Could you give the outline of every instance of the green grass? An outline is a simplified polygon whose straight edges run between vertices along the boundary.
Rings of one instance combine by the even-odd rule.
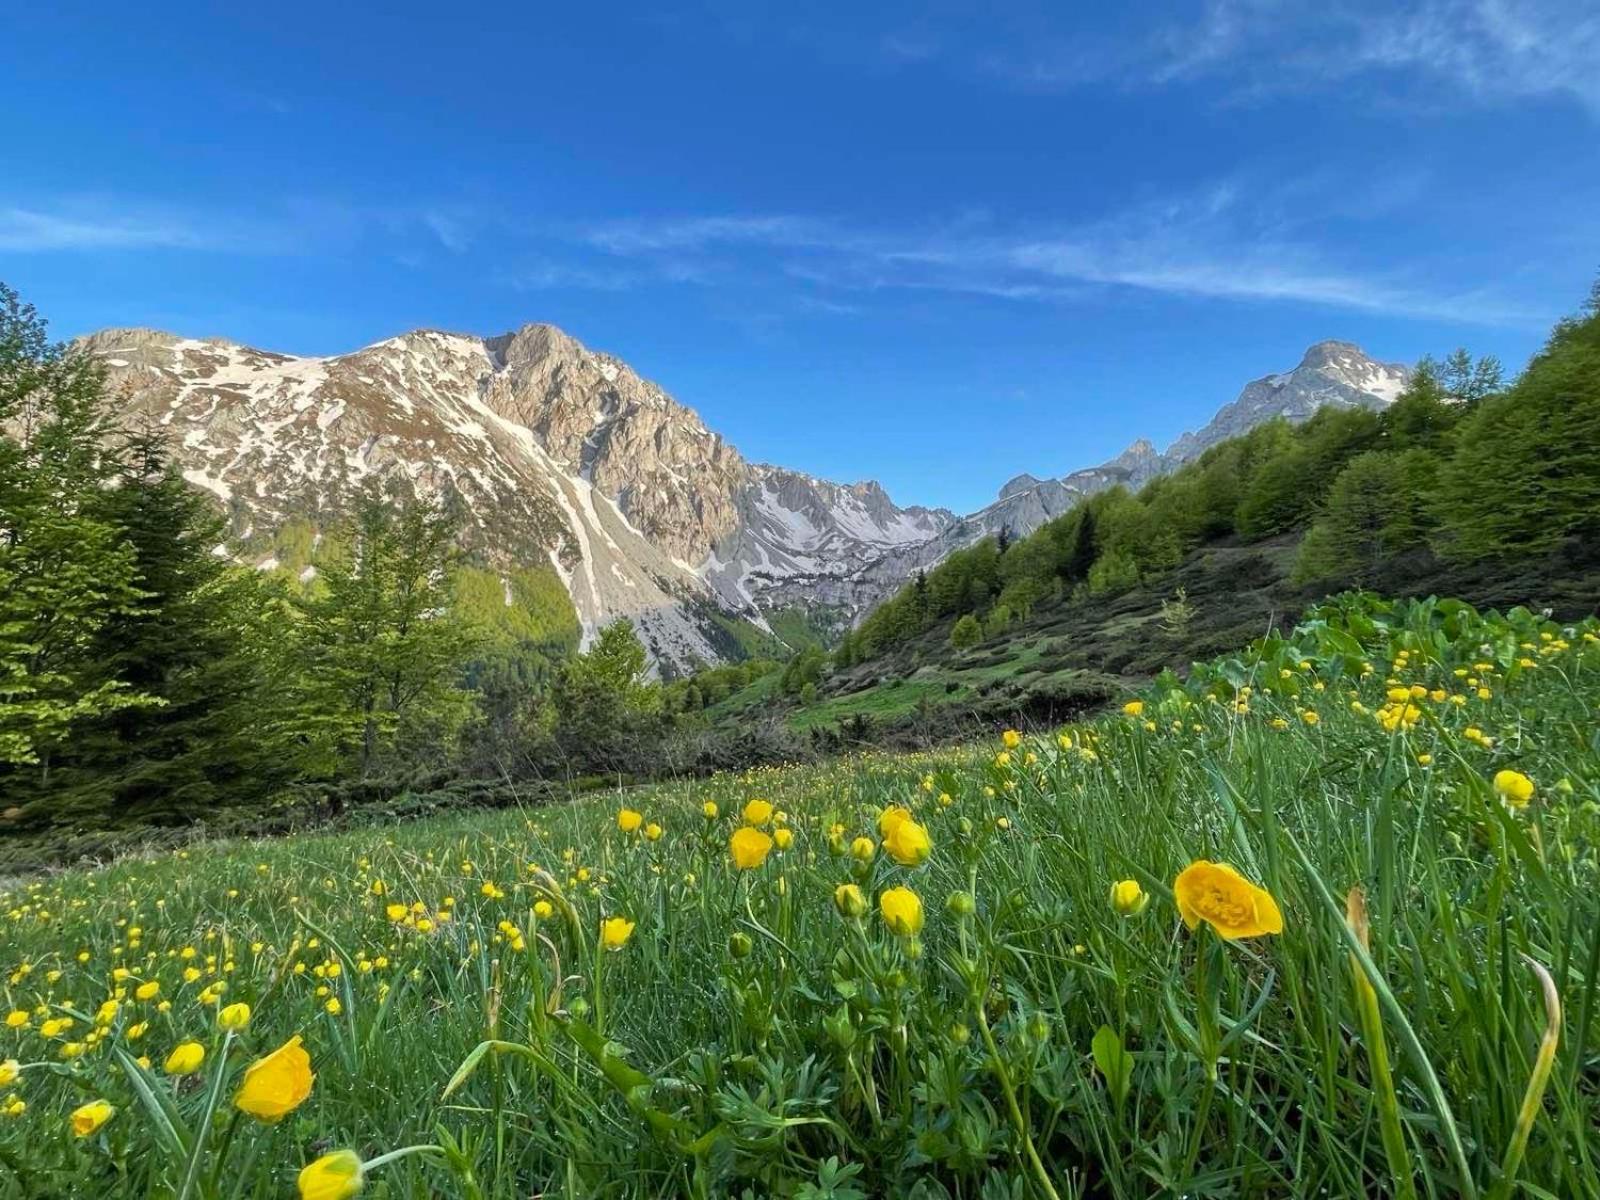
[[[1523,613],[1484,619],[1450,605],[1352,606],[1323,613],[1301,633],[1150,688],[1140,711],[1019,740],[911,756],[881,754],[589,797],[548,809],[480,814],[335,835],[213,845],[22,881],[0,895],[3,1001],[27,1026],[0,1030],[0,1056],[19,1060],[21,1115],[0,1116],[0,1197],[173,1195],[194,1152],[194,1197],[289,1196],[299,1166],[334,1146],[371,1158],[411,1146],[436,1147],[375,1169],[368,1194],[388,1197],[665,1196],[926,1197],[1507,1195],[1600,1198],[1597,957],[1600,953],[1600,769],[1594,741],[1600,674],[1596,625],[1569,630]],[[1283,933],[1228,943],[1179,919],[1172,882],[1195,858],[1230,861],[1282,907]],[[232,1114],[245,1062],[300,1034],[317,1075],[308,1100],[272,1126]],[[794,840],[753,870],[736,871],[727,848],[745,802],[771,800]],[[907,808],[933,841],[923,866],[848,851],[890,805]],[[1547,1015],[1533,963],[1550,974],[1563,1008],[1552,1072],[1533,1100],[1516,1182],[1504,1178]],[[853,880],[871,905],[886,888],[912,888],[926,909],[919,936],[896,936],[878,915],[841,916],[834,889]],[[224,1063],[208,988],[249,1004],[255,1017]],[[1345,894],[1361,887],[1370,917],[1370,968],[1353,966]],[[186,1038],[208,1047],[198,1078],[166,1078],[160,1063]],[[69,1134],[66,1114],[100,1096],[118,1112],[89,1138]],[[1393,733],[1377,719],[1389,689],[1417,685],[1426,693]],[[1513,811],[1498,800],[1491,780],[1509,768],[1534,781],[1533,802]],[[1149,905],[1124,917],[1107,900],[1115,880],[1138,880]],[[636,923],[621,950],[598,948],[602,918]],[[659,841],[617,827],[622,806],[661,826]],[[168,1011],[132,991],[157,980]],[[1380,1033],[1392,1077],[1374,1067]]]

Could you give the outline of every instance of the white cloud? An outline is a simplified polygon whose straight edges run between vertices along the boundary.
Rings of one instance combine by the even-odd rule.
[[[218,246],[218,231],[199,228],[180,218],[155,214],[95,214],[85,211],[45,211],[35,208],[11,206],[0,208],[0,250],[21,253],[88,250],[162,248],[181,249],[210,249]]]
[[[1534,98],[1566,97],[1600,117],[1600,8],[1586,0],[1429,0],[1404,5],[1388,0],[1207,0],[1197,20],[1168,24],[1142,36],[1119,39],[1090,36],[1035,37],[1022,52],[1003,45],[979,53],[974,61],[985,71],[1022,88],[1052,90],[1100,83],[1139,88],[1203,81],[1216,83],[1232,99],[1343,87],[1359,82],[1372,87],[1374,97],[1430,103],[1429,89],[1487,104]]]
[[[1360,263],[1348,247],[1323,248],[1303,229],[1332,214],[1356,220],[1366,207],[1381,212],[1390,201],[1387,187],[1368,197],[1333,180],[1287,181],[1271,186],[1241,179],[1128,208],[1101,220],[1069,226],[1008,227],[980,217],[922,229],[886,230],[791,214],[713,216],[631,221],[587,232],[588,242],[655,272],[663,254],[680,263],[697,257],[748,279],[775,274],[788,283],[809,285],[820,300],[894,289],[977,295],[1019,302],[1058,303],[1105,297],[1107,289],[1242,301],[1290,302],[1411,317],[1506,323],[1543,320],[1544,315],[1488,293],[1456,289],[1428,275],[1449,276],[1450,271],[1418,260],[1409,275]]]

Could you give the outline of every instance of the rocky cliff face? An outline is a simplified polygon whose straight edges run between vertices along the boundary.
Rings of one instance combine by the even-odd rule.
[[[836,484],[777,466],[748,463],[694,414],[619,360],[590,350],[552,325],[532,325],[489,339],[430,331],[415,331],[345,355],[312,359],[141,329],[107,329],[82,343],[105,363],[129,423],[152,422],[167,429],[186,478],[214,494],[232,516],[234,541],[218,550],[270,567],[270,532],[294,518],[322,529],[337,521],[353,489],[369,478],[397,479],[416,491],[459,496],[466,518],[462,542],[483,561],[508,567],[548,561],[565,581],[586,636],[617,616],[633,619],[657,664],[675,671],[715,661],[732,649],[723,626],[727,617],[767,628],[767,614],[798,605],[849,621],[954,550],[1003,530],[1021,537],[1094,493],[1119,484],[1135,488],[1222,440],[1276,415],[1302,421],[1323,404],[1379,406],[1394,399],[1409,376],[1404,366],[1376,363],[1348,342],[1319,342],[1293,371],[1256,380],[1200,430],[1180,437],[1164,455],[1142,438],[1109,462],[1050,480],[1022,474],[1005,484],[994,504],[962,518],[941,509],[896,506],[877,483]]]
[[[567,585],[586,636],[617,616],[633,619],[657,663],[675,670],[718,660],[729,647],[712,612],[765,625],[764,608],[809,600],[805,587],[778,584],[855,570],[890,546],[936,534],[950,514],[898,509],[876,484],[839,485],[770,467],[752,466],[686,408],[616,359],[590,351],[551,325],[532,325],[491,340],[420,330],[341,356],[312,359],[140,329],[109,329],[83,340],[84,348],[104,361],[127,422],[165,426],[185,476],[231,512],[235,541],[221,550],[270,567],[270,533],[295,518],[322,529],[338,520],[354,488],[369,478],[397,479],[418,492],[458,495],[466,516],[462,542],[484,562],[509,566],[549,561]]]

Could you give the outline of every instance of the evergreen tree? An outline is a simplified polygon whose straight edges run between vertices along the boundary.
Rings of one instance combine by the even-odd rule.
[[[96,635],[114,618],[130,611],[140,594],[135,582],[135,554],[105,509],[107,489],[117,473],[117,461],[107,448],[109,434],[102,371],[84,355],[48,341],[44,321],[10,289],[0,283],[0,785],[27,768],[36,787],[48,787],[54,753],[84,721],[115,710],[156,703],[107,671],[95,656]]]
[[[299,716],[320,750],[319,767],[330,774],[346,767],[363,776],[404,748],[410,757],[441,746],[468,713],[471,700],[461,687],[461,672],[478,639],[471,628],[451,617],[452,570],[460,558],[453,539],[458,520],[444,504],[418,497],[405,497],[395,488],[368,487],[358,496],[346,535],[348,554],[328,557],[320,569],[318,590],[304,602],[303,643],[306,665],[299,696]]]
[[[188,485],[169,461],[162,436],[147,430],[128,439],[120,456],[123,466],[115,485],[100,494],[100,510],[131,550],[136,598],[107,617],[86,648],[103,675],[156,702],[99,713],[84,720],[60,751],[48,798],[53,820],[83,817],[120,822],[162,823],[191,819],[224,805],[261,802],[293,775],[293,760],[276,720],[262,650],[281,644],[288,627],[281,608],[272,607],[255,573],[231,566],[212,551],[223,539],[223,522],[208,498]]]
[[[1503,385],[1503,372],[1499,360],[1492,356],[1485,356],[1474,361],[1467,349],[1459,348],[1448,356],[1444,364],[1433,371],[1442,393],[1455,400],[1472,404],[1499,392]],[[1432,359],[1423,359],[1424,363],[1432,367]]]
[[[1078,507],[1068,540],[1068,547],[1060,572],[1062,578],[1069,584],[1085,583],[1098,553],[1095,508],[1087,504]]]

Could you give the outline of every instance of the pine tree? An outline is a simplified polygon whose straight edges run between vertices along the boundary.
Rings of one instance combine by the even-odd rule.
[[[134,582],[134,554],[104,510],[107,488],[118,468],[107,446],[109,432],[102,371],[84,355],[48,341],[44,321],[10,289],[0,283],[0,784],[27,777],[36,787],[48,787],[54,753],[84,721],[113,710],[155,703],[106,671],[92,653],[97,633],[112,619],[129,611],[140,594]]]
[[[187,484],[170,461],[162,435],[148,430],[128,438],[119,457],[123,465],[116,486],[103,491],[100,509],[131,549],[137,598],[102,624],[88,648],[100,671],[159,703],[101,713],[84,721],[58,756],[51,801],[55,820],[78,816],[106,821],[156,823],[192,819],[228,804],[246,805],[264,800],[293,775],[292,755],[279,737],[260,651],[281,641],[284,629],[261,629],[261,622],[285,624],[287,618],[271,605],[254,572],[232,566],[212,552],[223,540],[224,522],[207,498]]]

